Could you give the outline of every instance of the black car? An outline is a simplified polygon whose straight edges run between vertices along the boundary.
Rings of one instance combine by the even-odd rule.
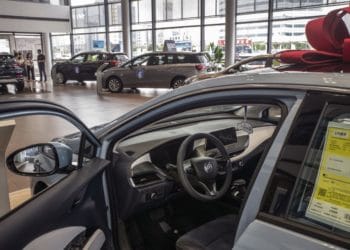
[[[24,88],[23,69],[17,65],[14,56],[10,54],[6,53],[0,53],[0,92],[5,92],[9,91],[7,85],[10,84],[15,85],[16,89],[15,91],[22,91]]]
[[[128,57],[123,53],[113,53],[97,51],[93,51],[87,52],[80,53],[74,56],[69,60],[59,63],[57,63],[52,67],[51,74],[54,83],[59,84],[64,84],[68,80],[76,80],[80,81],[89,80],[95,80],[96,78],[95,74],[98,68],[104,63],[108,63],[112,66],[118,66],[122,64],[128,60]]]

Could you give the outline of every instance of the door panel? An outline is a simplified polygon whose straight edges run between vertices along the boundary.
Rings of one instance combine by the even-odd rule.
[[[102,187],[102,174],[106,167],[109,166],[109,161],[98,159],[93,159],[82,168],[74,171],[60,182],[20,207],[12,211],[4,218],[0,222],[0,245],[2,249],[23,249],[25,246],[30,247],[30,243],[34,240],[50,232],[64,228],[77,226],[85,228],[83,246],[98,228],[102,230],[106,238],[105,249],[112,249],[111,233],[107,225],[107,208]],[[73,233],[71,236],[71,242],[77,235]],[[17,237],[19,232],[21,237]],[[67,237],[64,242],[68,242]],[[53,249],[51,245],[49,248]]]

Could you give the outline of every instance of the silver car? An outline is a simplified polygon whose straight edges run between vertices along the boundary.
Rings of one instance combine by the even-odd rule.
[[[209,61],[205,53],[179,52],[157,52],[144,54],[133,59],[118,67],[106,69],[102,66],[100,68],[97,72],[97,83],[102,85],[102,88],[108,89],[112,92],[120,92],[124,88],[177,88],[183,85],[186,78],[206,72],[209,66]]]

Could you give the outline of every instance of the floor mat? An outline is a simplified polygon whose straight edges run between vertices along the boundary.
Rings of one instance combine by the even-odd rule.
[[[222,204],[219,202],[201,202],[186,196],[186,197],[170,202],[164,207],[145,212],[135,216],[130,224],[134,223],[133,227],[129,227],[129,233],[132,247],[136,250],[171,250],[176,249],[176,240],[184,234],[195,228],[219,217],[230,213],[234,213],[237,211],[233,207]]]

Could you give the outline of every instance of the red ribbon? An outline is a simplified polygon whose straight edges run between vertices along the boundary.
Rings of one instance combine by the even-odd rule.
[[[289,50],[280,52],[275,55],[276,58],[283,63],[290,64],[305,64],[309,65],[339,62],[350,63],[350,38],[348,26],[350,30],[350,7],[345,8],[332,11],[324,17],[312,20],[307,24],[305,30],[308,42],[316,49],[314,50]]]

